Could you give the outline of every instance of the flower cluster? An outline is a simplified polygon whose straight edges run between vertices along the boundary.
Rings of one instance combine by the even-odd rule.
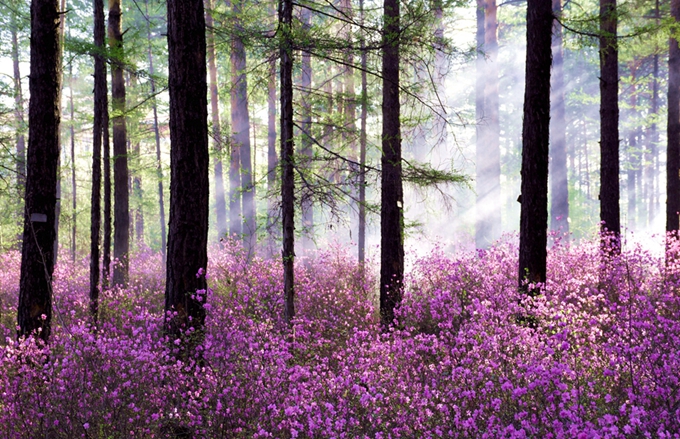
[[[549,250],[548,279],[538,296],[526,297],[517,292],[517,245],[511,238],[488,250],[449,255],[438,250],[409,264],[403,300],[390,331],[381,330],[378,317],[376,272],[370,263],[360,267],[342,247],[320,253],[296,266],[296,316],[290,327],[283,319],[282,271],[280,261],[249,259],[234,241],[212,251],[205,271],[210,289],[199,292],[207,312],[205,328],[188,328],[200,335],[196,356],[177,356],[183,346],[163,334],[163,277],[161,258],[146,251],[134,257],[130,288],[102,292],[99,325],[92,325],[87,314],[86,260],[74,266],[62,261],[55,272],[55,309],[51,339],[47,347],[31,338],[15,341],[13,317],[18,289],[18,254],[0,255],[0,322],[6,340],[0,346],[0,437],[105,438],[154,437],[261,438],[680,438],[680,280],[672,265],[637,248],[617,254],[594,242],[573,246],[557,243]]]

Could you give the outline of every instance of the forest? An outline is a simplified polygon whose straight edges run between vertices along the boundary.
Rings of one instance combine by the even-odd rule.
[[[1,0],[0,9],[0,315],[0,436],[9,438],[680,438],[680,0],[107,0]]]

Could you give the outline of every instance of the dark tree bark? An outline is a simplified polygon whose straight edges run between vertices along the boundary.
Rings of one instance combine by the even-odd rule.
[[[553,23],[552,53],[553,57],[551,77],[552,81],[551,92],[550,149],[550,192],[551,196],[550,225],[551,230],[568,238],[569,228],[568,218],[569,214],[569,203],[566,136],[566,120],[563,60],[563,44],[561,24],[556,19]],[[562,0],[552,0],[552,8],[556,18],[560,18],[562,11]]]
[[[280,50],[280,93],[281,107],[280,132],[281,150],[280,157],[282,172],[281,192],[282,196],[282,213],[283,247],[282,255],[284,278],[285,311],[284,318],[290,324],[295,315],[294,296],[294,260],[295,256],[294,245],[294,207],[295,203],[294,190],[294,168],[295,164],[293,122],[293,92],[292,71],[293,67],[292,22],[293,0],[279,0],[279,22],[280,28],[283,33]]]
[[[246,55],[242,37],[243,28],[240,21],[241,7],[241,0],[233,0],[232,7],[235,34],[232,38],[231,65],[232,81],[231,96],[231,122],[233,134],[232,151],[238,151],[238,164],[232,159],[232,167],[239,166],[235,171],[240,172],[240,188],[236,189],[240,194],[242,202],[242,219],[239,215],[238,221],[241,221],[244,247],[250,257],[254,255],[257,235],[251,156],[250,133],[250,122],[248,108],[248,98],[246,68]],[[230,219],[234,220],[233,214]]]
[[[361,38],[361,101],[360,154],[359,185],[359,219],[358,242],[358,259],[360,264],[363,264],[365,260],[366,218],[366,156],[367,136],[366,132],[367,126],[367,103],[368,99],[367,94],[367,77],[366,73],[367,67],[367,56],[365,46],[365,37],[362,29]],[[360,10],[360,21],[363,27],[364,19],[364,0],[360,0],[359,6]]]
[[[218,240],[224,239],[227,235],[226,205],[224,194],[224,181],[222,161],[223,140],[221,131],[218,90],[217,73],[215,50],[214,25],[212,14],[212,5],[210,0],[206,0],[206,6],[209,12],[206,14],[207,36],[207,48],[208,64],[210,83],[210,98],[214,154],[213,163],[215,177],[214,184],[214,194]]]
[[[527,6],[527,31],[526,72],[524,102],[524,116],[522,134],[521,205],[518,283],[520,291],[534,295],[536,291],[528,288],[525,282],[542,283],[546,281],[546,271],[548,212],[548,171],[549,149],[550,99],[551,36],[553,18],[551,3],[543,0],[529,0]]]
[[[113,274],[113,284],[126,288],[128,280],[129,229],[130,225],[129,206],[128,168],[126,123],[125,118],[126,105],[125,100],[125,83],[123,73],[123,63],[121,59],[123,55],[123,38],[121,30],[121,0],[109,0],[109,12],[108,21],[109,43],[115,58],[112,63],[112,95],[113,125],[114,177],[114,256],[115,262]]]
[[[278,157],[276,146],[276,61],[272,55],[269,68],[268,89],[268,163],[267,186],[268,194],[270,194],[269,211],[267,221],[267,225],[269,240],[269,254],[273,259],[276,255],[276,243],[274,227],[275,217],[278,216],[278,209],[277,204],[271,196],[276,192],[277,185],[276,184],[277,179]]]
[[[618,122],[619,118],[618,97],[618,70],[617,17],[616,0],[600,0],[600,95],[600,118],[601,128],[600,149],[601,153],[600,162],[600,218],[603,229],[613,234],[615,240],[609,244],[615,246],[611,250],[618,252],[620,244],[617,239],[620,235],[620,212],[619,201],[620,197],[619,178],[619,135]]]
[[[394,311],[401,301],[404,264],[403,231],[403,200],[400,116],[399,83],[399,45],[400,17],[399,0],[384,0],[383,61],[382,69],[383,87],[382,116],[383,114],[381,173],[381,257],[380,280],[380,305],[381,323],[386,327],[394,321]]]
[[[92,173],[90,246],[90,312],[95,322],[98,316],[100,268],[99,269],[101,215],[101,154],[104,125],[104,114],[107,105],[107,91],[106,66],[103,54],[104,49],[105,29],[104,9],[103,0],[93,0],[94,16],[94,43],[96,50],[94,57],[94,105],[93,138]]]
[[[301,159],[305,162],[300,164],[301,168],[306,169],[310,168],[313,154],[311,137],[312,122],[312,107],[311,99],[312,75],[311,56],[308,51],[303,51],[301,55],[301,76],[300,81],[302,114],[301,127],[301,146],[300,151]],[[306,188],[301,200],[302,222],[302,234],[301,238],[303,251],[307,254],[315,248],[314,238],[314,208],[311,193],[311,189]],[[311,11],[306,8],[302,8],[300,15],[301,24],[304,28],[309,29],[311,25]]]
[[[343,143],[347,149],[350,162],[347,180],[350,184],[349,191],[349,202],[350,236],[358,232],[359,225],[358,204],[358,187],[356,179],[359,173],[358,156],[356,137],[356,102],[354,76],[354,54],[353,50],[346,49],[343,54],[343,86],[344,90],[343,97]],[[346,18],[354,22],[354,16],[351,0],[341,0],[340,9]],[[343,38],[347,41],[353,41],[352,32],[352,28],[349,24],[345,24],[341,30]]]
[[[680,179],[679,175],[680,169],[680,50],[677,39],[671,36],[669,43],[669,68],[668,91],[668,110],[667,133],[668,142],[667,149],[667,190],[666,213],[666,232],[673,232],[677,235],[679,228],[680,198]],[[671,15],[675,21],[680,21],[680,0],[671,0]]]
[[[154,76],[154,69],[151,39],[151,23],[147,20],[147,35],[150,84],[151,92],[153,96],[152,102],[154,137],[155,137],[157,174],[158,188],[159,210],[161,233],[161,249],[164,261],[166,257],[167,248],[166,241],[167,236],[165,216],[164,199],[163,178],[160,143],[160,133],[158,121],[157,103],[155,98],[156,92],[156,88]],[[148,0],[145,0],[145,10],[148,16]]]
[[[209,163],[207,117],[207,83],[205,23],[203,0],[168,1],[168,39],[171,154],[170,213],[165,299],[165,311],[178,313],[166,323],[166,332],[173,338],[180,338],[185,330],[192,327],[201,332],[206,314],[202,303],[196,292],[207,288],[205,276],[197,274],[207,266],[207,250],[209,195],[208,167]],[[190,354],[193,345],[187,347]]]
[[[56,0],[32,0],[31,5],[31,46],[29,88],[30,93],[29,110],[29,134],[23,241],[18,310],[18,336],[29,335],[36,331],[41,339],[47,341],[51,331],[52,305],[51,301],[52,277],[54,267],[55,215],[59,144],[60,102],[60,42],[59,27],[54,25],[61,20]]]
[[[477,152],[476,166],[477,180],[477,222],[475,239],[477,248],[486,248],[500,237],[501,222],[500,205],[500,143],[498,71],[497,58],[498,52],[497,29],[497,9],[495,0],[480,0],[477,4],[477,37],[478,51],[477,68],[484,73],[478,73],[476,91],[481,94],[476,99],[476,111],[478,118],[478,135],[476,144]]]

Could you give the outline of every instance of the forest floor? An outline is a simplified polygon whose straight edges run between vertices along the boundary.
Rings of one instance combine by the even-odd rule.
[[[680,437],[680,287],[676,267],[636,247],[604,262],[598,242],[555,246],[549,251],[548,280],[539,296],[530,299],[517,293],[517,247],[510,239],[488,250],[449,255],[437,250],[414,261],[406,275],[404,299],[393,330],[381,332],[375,307],[377,265],[372,263],[364,271],[342,247],[323,253],[296,268],[296,317],[291,328],[283,320],[282,274],[279,261],[246,260],[237,244],[211,251],[207,269],[206,322],[198,352],[184,356],[185,343],[162,336],[164,275],[161,255],[147,250],[133,255],[129,288],[103,291],[97,328],[88,315],[88,260],[59,262],[54,277],[52,334],[48,346],[40,346],[31,339],[16,340],[16,317],[20,256],[16,251],[0,255],[0,377],[0,436],[10,438],[95,438],[166,437],[236,438],[569,438]],[[522,324],[528,314],[532,315],[532,325]]]

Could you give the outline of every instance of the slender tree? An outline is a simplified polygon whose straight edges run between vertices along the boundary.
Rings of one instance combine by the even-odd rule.
[[[402,163],[399,88],[399,69],[400,65],[399,54],[400,14],[399,0],[384,0],[384,18],[382,67],[383,89],[382,111],[383,121],[382,133],[381,212],[381,257],[380,280],[380,311],[382,325],[387,326],[393,322],[395,309],[401,301],[404,263],[403,232],[404,221],[403,208]]]
[[[55,216],[59,144],[60,102],[60,43],[59,26],[54,25],[62,19],[56,0],[32,0],[31,5],[30,73],[29,80],[29,133],[23,240],[18,311],[18,336],[25,336],[38,331],[37,336],[46,341],[50,335],[52,311],[52,277],[54,266]]]
[[[102,253],[102,289],[107,288],[110,284],[111,249],[112,227],[111,169],[109,121],[108,100],[108,96],[106,101],[103,105],[103,119],[102,123],[103,135],[103,157],[104,193],[104,215]]]
[[[368,115],[367,106],[368,102],[367,89],[367,60],[366,43],[363,29],[362,28],[360,45],[361,49],[361,104],[360,127],[360,154],[359,185],[359,219],[358,242],[358,259],[360,264],[363,264],[365,260],[366,218],[366,173],[367,121]],[[364,26],[364,0],[360,0],[359,4],[361,25]]]
[[[128,280],[129,229],[130,225],[129,206],[128,168],[126,123],[125,119],[126,97],[123,64],[123,37],[121,29],[121,0],[109,0],[109,11],[108,22],[109,44],[112,50],[114,58],[111,69],[112,73],[113,146],[114,158],[114,256],[115,262],[113,276],[113,284],[126,287]]]
[[[669,62],[668,97],[668,110],[667,133],[668,142],[667,151],[667,180],[666,231],[677,235],[679,229],[680,201],[680,78],[680,50],[677,37],[674,32],[669,39]],[[676,22],[680,22],[680,0],[671,0],[671,15]]]
[[[147,19],[147,29],[148,57],[150,84],[152,99],[153,125],[154,135],[156,150],[156,169],[158,190],[159,208],[159,212],[161,235],[161,250],[163,255],[163,259],[165,260],[167,248],[166,247],[166,240],[167,236],[166,227],[164,201],[163,177],[160,142],[160,135],[156,96],[156,86],[154,76],[153,54],[151,40],[151,22]],[[145,11],[148,17],[148,0],[145,0]]]
[[[206,289],[206,278],[201,272],[207,265],[207,250],[209,195],[208,167],[209,163],[207,115],[207,82],[205,21],[203,0],[168,1],[168,34],[171,159],[170,209],[165,298],[165,310],[169,313],[177,313],[166,323],[166,331],[172,338],[180,338],[188,328],[192,327],[201,332],[206,313],[201,299],[198,294]],[[191,343],[187,348],[189,354],[192,349]]]
[[[617,17],[616,0],[600,0],[600,93],[600,196],[600,219],[604,230],[614,234],[613,251],[618,252],[620,229],[620,212],[619,201],[620,197],[619,178],[619,134],[618,123],[619,119],[618,96],[618,64]]]
[[[563,50],[562,27],[558,20],[562,12],[562,0],[552,0],[552,7],[555,18],[553,25],[552,52],[553,57],[551,77],[552,81],[551,90],[550,161],[549,165],[551,202],[550,215],[550,229],[568,237],[569,229],[569,201],[567,163],[566,130],[566,118],[563,61]]]
[[[302,51],[301,58],[301,66],[300,89],[302,111],[301,130],[301,140],[300,157],[305,163],[300,165],[303,168],[309,168],[313,156],[311,132],[312,126],[312,74],[311,55],[309,51]],[[302,247],[305,253],[314,249],[314,207],[312,201],[311,191],[306,190],[301,200],[302,222]],[[300,12],[300,20],[303,27],[307,30],[311,27],[311,11],[305,7]]]
[[[226,237],[227,233],[226,206],[224,195],[224,181],[222,161],[222,157],[223,143],[220,120],[216,59],[214,29],[214,21],[212,15],[212,9],[211,0],[206,0],[205,4],[207,9],[206,19],[207,33],[207,48],[208,64],[210,83],[210,98],[212,125],[213,148],[214,152],[213,161],[214,173],[215,177],[214,182],[214,195],[218,240]]]
[[[18,38],[18,30],[17,17],[13,16],[11,33],[12,45],[11,49],[12,53],[14,89],[14,98],[15,102],[14,111],[15,122],[17,127],[16,132],[16,159],[17,189],[21,198],[25,190],[26,161],[25,142],[24,130],[25,130],[23,93],[22,90],[19,51]]]
[[[267,95],[268,115],[268,155],[267,190],[269,194],[274,194],[277,188],[276,181],[278,162],[278,156],[276,146],[276,61],[273,55],[269,62],[269,75],[267,87],[268,91]],[[267,218],[267,225],[269,240],[269,251],[270,257],[274,258],[276,253],[275,249],[276,245],[275,240],[276,233],[274,231],[274,219],[277,215],[277,203],[274,202],[274,198],[270,196],[269,206],[269,210]]]
[[[294,188],[294,168],[295,164],[293,122],[293,84],[292,80],[293,60],[292,27],[293,0],[279,0],[280,61],[280,127],[280,135],[281,149],[280,156],[282,175],[281,191],[282,197],[282,213],[283,247],[282,256],[284,280],[285,312],[285,320],[290,323],[295,316],[294,295],[294,260],[295,256],[294,245]]]
[[[553,18],[551,3],[544,0],[527,0],[527,36],[526,69],[524,104],[524,115],[522,135],[521,202],[519,259],[519,272],[518,279],[520,291],[534,294],[534,290],[529,289],[525,283],[546,282],[546,273],[548,210],[548,172],[549,150],[550,92],[551,45],[551,34]]]
[[[233,157],[231,165],[238,168],[232,171],[240,173],[240,187],[234,188],[235,201],[242,200],[242,218],[231,216],[231,220],[240,222],[244,246],[249,256],[254,254],[257,235],[251,155],[250,132],[250,121],[248,107],[248,97],[246,69],[246,54],[243,39],[243,28],[240,17],[242,8],[241,0],[233,0],[232,9],[234,20],[234,34],[232,38],[231,65],[232,82],[231,95],[231,120],[233,135],[232,152],[236,152],[238,163]]]
[[[104,126],[103,124],[107,101],[106,66],[103,53],[105,36],[105,25],[103,0],[93,0],[94,16],[94,43],[95,47],[94,60],[94,108],[93,131],[92,178],[91,205],[90,216],[91,220],[90,239],[90,311],[95,321],[98,315],[100,269],[99,268],[101,215],[101,152]]]
[[[70,62],[69,69],[69,98],[70,120],[69,129],[71,161],[71,198],[72,203],[71,208],[71,245],[70,254],[72,263],[75,263],[76,257],[76,245],[77,223],[77,200],[76,177],[75,154],[75,119],[74,114],[75,112],[73,98],[73,64]]]

